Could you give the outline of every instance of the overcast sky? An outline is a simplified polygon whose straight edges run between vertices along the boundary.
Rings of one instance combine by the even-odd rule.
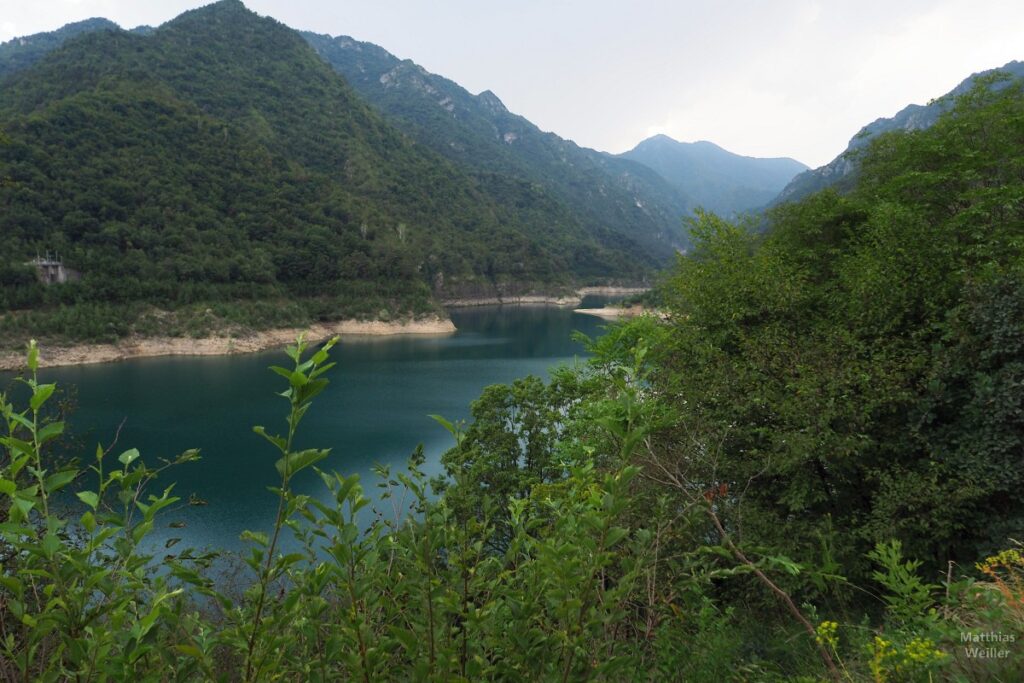
[[[949,90],[969,74],[1024,57],[1024,3],[1019,0],[771,0],[502,0],[247,0],[249,8],[294,27],[370,41],[456,81],[473,92],[492,89],[510,109],[542,127],[585,146],[621,153],[652,134],[664,133],[682,141],[709,140],[735,152],[753,156],[790,156],[817,167],[837,155],[861,126],[881,116],[890,116],[910,102],[922,103]],[[0,40],[53,29],[72,21],[101,15],[127,28],[142,24],[158,25],[186,9],[208,4],[201,0],[0,0]]]

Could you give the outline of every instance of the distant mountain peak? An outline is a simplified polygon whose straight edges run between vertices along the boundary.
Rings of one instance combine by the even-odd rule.
[[[658,133],[641,141],[640,145],[652,143],[671,143],[678,144],[678,141],[666,134]]]
[[[498,96],[490,90],[485,90],[476,96],[480,102],[486,105],[493,113],[507,113],[508,110]]]
[[[789,158],[758,158],[735,154],[710,141],[680,142],[664,134],[657,134],[642,141],[633,149],[621,156],[641,163],[656,171],[679,191],[691,199],[692,205],[727,215],[757,209],[769,202],[794,176],[808,168],[804,164]]]
[[[165,24],[165,26],[188,24],[199,20],[222,19],[228,18],[235,19],[243,18],[250,19],[263,19],[257,13],[251,10],[240,0],[220,0],[216,2],[195,8],[184,12]]]
[[[241,0],[217,0],[209,4],[195,9],[198,11],[243,11],[254,14]]]

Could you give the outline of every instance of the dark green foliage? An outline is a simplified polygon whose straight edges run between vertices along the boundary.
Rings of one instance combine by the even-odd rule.
[[[506,551],[511,535],[508,514],[508,501],[528,497],[535,486],[564,479],[566,475],[563,444],[580,437],[580,411],[588,408],[587,399],[592,399],[601,388],[598,382],[568,368],[556,370],[550,384],[532,375],[509,384],[487,387],[480,398],[471,404],[472,424],[459,434],[458,445],[442,457],[447,476],[436,481],[435,486],[445,493],[453,510],[464,518],[488,518],[496,526],[488,542],[497,550]]]
[[[932,367],[925,372],[926,385],[912,431],[929,458],[908,471],[895,486],[906,496],[890,509],[903,535],[926,538],[956,533],[957,542],[952,559],[959,560],[997,552],[1007,537],[1016,537],[1024,527],[1024,515],[1017,493],[1024,484],[1021,456],[1024,451],[1024,284],[1018,279],[984,283],[967,292],[963,303],[951,312],[944,338],[932,355]],[[911,506],[931,510],[928,516],[908,515],[904,511]]]
[[[656,353],[669,370],[654,376],[659,387],[684,401],[686,427],[721,445],[715,477],[746,488],[745,536],[800,558],[816,557],[818,539],[834,528],[843,530],[834,555],[850,576],[860,576],[860,559],[875,542],[895,537],[932,571],[943,571],[948,561],[970,561],[1024,532],[1020,497],[1014,494],[1024,476],[1019,455],[1024,431],[1019,397],[1024,323],[1018,305],[1022,284],[1024,101],[1019,83],[994,92],[982,82],[929,130],[878,136],[864,158],[858,188],[843,198],[828,191],[774,211],[770,232],[764,238],[706,215],[699,219],[700,245],[692,259],[683,259],[662,297],[672,312],[672,337]]]

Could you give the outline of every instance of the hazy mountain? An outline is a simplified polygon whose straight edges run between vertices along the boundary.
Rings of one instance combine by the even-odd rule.
[[[683,143],[664,135],[657,135],[643,141],[634,148],[620,156],[643,164],[656,171],[689,199],[693,206],[697,206],[725,215],[757,209],[768,203],[799,173],[806,170],[808,166],[789,158],[756,158],[737,155],[707,141]]]
[[[526,119],[509,111],[495,94],[487,90],[475,96],[451,80],[428,72],[410,60],[401,60],[377,45],[344,36],[334,37],[305,32],[301,35],[368,101],[419,142],[474,171],[485,185],[490,182],[526,181],[545,196],[552,197],[578,217],[587,232],[598,237],[604,243],[614,243],[621,235],[642,242],[649,252],[663,258],[686,242],[681,221],[689,202],[656,173],[641,164],[588,149],[540,129]]]
[[[73,302],[173,304],[199,300],[257,299],[280,295],[330,295],[349,313],[366,293],[390,292],[409,306],[434,287],[440,294],[513,285],[566,285],[585,279],[643,277],[652,262],[625,233],[595,236],[541,190],[510,177],[481,180],[395,129],[367,104],[294,31],[271,19],[257,17],[236,0],[226,0],[185,14],[146,34],[111,29],[78,35],[33,64],[0,80],[0,125],[12,142],[0,148],[0,164],[13,183],[0,189],[0,228],[11,268],[38,251],[57,250],[84,277],[60,295]],[[46,297],[13,275],[0,280],[7,307],[40,305]]]
[[[1006,72],[1015,79],[1024,78],[1024,62],[1012,61],[1004,66],[974,74],[967,78],[947,94],[925,105],[911,104],[890,118],[880,118],[862,128],[850,141],[846,150],[829,163],[816,169],[806,171],[795,177],[773,200],[773,204],[796,200],[831,186],[845,189],[852,186],[857,167],[856,154],[880,133],[896,130],[912,131],[925,129],[934,124],[942,113],[950,109],[954,98],[969,91],[977,79],[999,72]]]

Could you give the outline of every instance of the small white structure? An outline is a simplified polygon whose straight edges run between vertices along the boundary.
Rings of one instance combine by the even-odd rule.
[[[38,256],[27,264],[36,267],[37,276],[40,282],[46,285],[59,284],[65,283],[71,280],[78,279],[78,273],[70,269],[65,268],[58,254],[52,254],[48,253],[43,257]]]

